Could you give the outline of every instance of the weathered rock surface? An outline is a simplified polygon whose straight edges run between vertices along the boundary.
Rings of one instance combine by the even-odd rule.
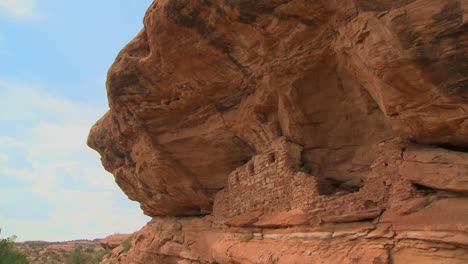
[[[463,0],[362,0],[340,1],[274,0],[256,1],[234,0],[158,0],[146,12],[143,31],[121,51],[108,73],[107,87],[110,109],[91,130],[87,143],[101,154],[104,167],[114,174],[117,183],[130,199],[140,202],[142,210],[154,220],[134,235],[131,249],[124,254],[116,248],[113,260],[120,263],[468,263],[468,93],[468,2]]]
[[[438,148],[419,148],[417,149],[407,149],[403,154],[403,163],[400,167],[400,173],[402,177],[412,182],[428,187],[452,191],[468,193],[468,154],[466,153],[450,151]]]
[[[112,250],[117,247],[121,245],[123,241],[124,241],[133,235],[131,234],[116,234],[105,237],[104,239],[100,240],[100,246],[106,250]]]

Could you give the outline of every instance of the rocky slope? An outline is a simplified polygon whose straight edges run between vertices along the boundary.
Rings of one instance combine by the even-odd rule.
[[[463,0],[314,0],[272,0],[258,1],[236,0],[157,0],[150,6],[144,19],[144,29],[121,51],[108,74],[107,87],[110,109],[91,129],[88,144],[101,154],[104,167],[114,175],[117,183],[130,199],[140,202],[142,210],[154,219],[133,237],[131,249],[115,261],[125,263],[468,263],[468,2]]]
[[[110,258],[118,252],[124,255],[129,248],[123,249],[123,245],[127,239],[131,238],[132,235],[128,234],[114,234],[103,239],[85,240],[79,240],[59,242],[35,241],[28,241],[15,243],[19,250],[27,256],[29,263],[34,264],[58,264],[69,263],[72,254],[79,255],[74,258],[74,262],[79,261],[89,264],[99,263],[101,260],[105,261]],[[106,257],[105,255],[110,255]]]
[[[93,256],[99,251],[103,250],[100,245],[99,240],[77,240],[75,241],[57,242],[35,241],[25,241],[27,242],[16,243],[17,247],[24,253],[27,255],[29,263],[34,264],[60,264],[65,263],[75,249],[80,248],[83,255],[89,256],[89,260]]]

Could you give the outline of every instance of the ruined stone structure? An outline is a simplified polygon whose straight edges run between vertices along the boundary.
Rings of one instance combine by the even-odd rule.
[[[156,0],[149,8],[144,19],[144,28],[118,55],[108,74],[107,87],[110,109],[91,130],[87,143],[101,154],[104,167],[114,175],[117,183],[130,199],[140,202],[143,212],[154,219],[134,235],[131,250],[123,255],[117,252],[105,259],[119,263],[455,263],[468,263],[468,57],[468,0],[348,0],[273,0],[257,1],[235,0]]]
[[[215,209],[214,215],[222,215],[228,217],[232,217],[243,213],[257,211],[267,211],[290,210],[294,208],[301,208],[311,198],[318,195],[317,184],[315,177],[300,171],[301,157],[302,148],[299,145],[286,141],[283,137],[277,141],[272,143],[271,147],[262,153],[251,158],[247,163],[231,172],[228,178],[227,187],[217,195],[221,196],[215,200],[219,205],[214,204],[216,208],[224,213],[217,213]]]

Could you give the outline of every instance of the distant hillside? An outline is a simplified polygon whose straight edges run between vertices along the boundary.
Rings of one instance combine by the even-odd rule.
[[[78,240],[63,242],[30,241],[16,243],[17,247],[28,256],[28,259],[31,264],[59,264],[66,263],[67,259],[69,259],[72,254],[80,254],[91,261],[98,255],[102,256],[107,253],[100,245],[100,239],[96,239],[94,240]]]

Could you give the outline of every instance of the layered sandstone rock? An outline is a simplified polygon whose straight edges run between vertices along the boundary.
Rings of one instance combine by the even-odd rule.
[[[144,29],[122,50],[108,74],[107,87],[110,109],[91,130],[88,144],[101,154],[103,164],[130,199],[138,201],[146,214],[154,220],[135,235],[129,252],[116,261],[126,263],[466,263],[468,259],[468,200],[467,196],[468,158],[468,2],[461,0],[378,0],[327,1],[287,0],[247,1],[242,0],[159,0],[152,4],[144,19]]]
[[[105,237],[104,239],[100,240],[100,244],[103,249],[108,250],[112,250],[121,245],[123,241],[124,241],[133,235],[129,234],[115,234]]]

